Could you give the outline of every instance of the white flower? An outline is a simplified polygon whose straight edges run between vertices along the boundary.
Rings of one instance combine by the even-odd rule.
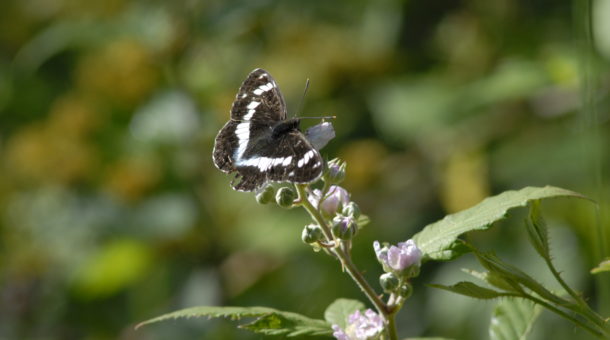
[[[341,329],[338,325],[333,325],[332,327],[334,331],[333,336],[339,340],[369,340],[378,339],[379,335],[383,332],[384,326],[384,321],[382,317],[370,309],[367,309],[363,314],[358,310],[348,316],[348,324],[345,330]]]
[[[392,245],[389,247],[385,246],[382,248],[377,240],[373,243],[377,258],[383,265],[395,271],[400,272],[413,265],[419,266],[421,261],[422,253],[413,240],[409,239],[408,241],[398,243],[397,246]]]
[[[312,205],[328,216],[334,216],[338,211],[340,209],[349,202],[349,193],[343,188],[339,186],[331,185],[327,193],[325,198],[321,197],[323,195],[319,189],[315,189],[312,194],[308,195],[308,199]]]

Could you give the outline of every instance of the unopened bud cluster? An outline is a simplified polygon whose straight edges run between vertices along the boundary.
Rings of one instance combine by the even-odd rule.
[[[307,198],[309,202],[329,224],[330,230],[335,238],[346,241],[351,240],[358,230],[358,226],[357,221],[360,216],[360,210],[356,204],[350,201],[350,195],[345,189],[337,185],[345,178],[346,163],[338,159],[333,159],[327,163],[327,167],[324,174],[323,179],[327,186],[327,190],[314,189],[309,193]],[[310,241],[315,238],[308,236],[312,231],[311,227],[307,226],[303,231],[303,240],[308,243],[306,240]]]
[[[350,201],[349,193],[343,188],[337,185],[331,185],[325,195],[321,190],[316,189],[310,194],[308,198],[311,204],[316,207],[323,217],[331,221],[331,231],[336,238],[344,240],[349,240],[354,236],[358,229],[357,220],[360,215],[360,211],[356,203]]]

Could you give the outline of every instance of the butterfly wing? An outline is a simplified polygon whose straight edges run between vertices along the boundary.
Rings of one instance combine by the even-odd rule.
[[[246,121],[253,120],[269,122],[271,123],[286,119],[286,107],[284,99],[275,81],[268,72],[259,68],[251,72],[243,82],[237,94],[231,110],[231,120]]]
[[[286,108],[284,99],[275,81],[267,71],[256,69],[250,73],[239,89],[231,110],[231,118],[220,131],[216,138],[213,154],[213,159],[217,168],[228,173],[238,172],[232,184],[233,188],[240,191],[252,191],[258,189],[267,181],[305,183],[311,182],[322,174],[322,159],[319,153],[299,130],[289,131],[278,136],[272,136],[273,127],[279,123],[283,124],[286,118]]]
[[[255,140],[268,130],[273,124],[286,118],[286,108],[284,99],[275,81],[268,72],[259,68],[251,72],[241,85],[231,108],[231,118],[220,131],[215,140],[213,155],[214,164],[222,171],[228,173],[236,171],[235,162]]]

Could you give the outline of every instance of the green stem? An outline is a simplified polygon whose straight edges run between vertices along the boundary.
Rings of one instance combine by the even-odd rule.
[[[395,313],[393,313],[386,316],[387,322],[388,322],[387,327],[389,333],[389,337],[391,340],[395,340],[398,339],[395,322]]]
[[[396,327],[395,329],[394,315],[388,312],[388,308],[385,304],[366,280],[353,262],[349,253],[340,247],[336,247],[331,250],[340,261],[344,269],[356,283],[365,295],[375,307],[378,313],[383,316],[387,323],[387,327],[389,334],[390,340],[397,340]],[[298,185],[297,183],[296,187],[298,194],[297,204],[302,205],[321,228],[325,236],[329,242],[335,240],[328,225],[317,209],[307,200],[305,189],[305,185]]]
[[[605,322],[601,316],[594,312],[578,293],[573,290],[561,277],[559,273],[554,266],[550,258],[551,257],[544,256],[544,259],[552,273],[556,279],[560,284],[576,302],[578,310],[590,321],[595,324],[599,327],[603,329],[605,326]]]
[[[535,297],[526,293],[521,293],[524,295],[516,294],[512,296],[526,298],[538,304],[559,315],[579,326],[586,330],[597,337],[605,340],[607,335],[603,329],[601,331],[590,326],[586,324],[565,312],[541,299]]]

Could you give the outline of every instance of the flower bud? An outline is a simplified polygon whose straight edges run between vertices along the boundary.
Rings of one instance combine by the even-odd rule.
[[[256,197],[256,201],[260,204],[266,204],[270,203],[273,199],[274,198],[275,190],[272,185],[267,185],[267,186],[257,193],[255,197]]]
[[[398,287],[400,283],[400,281],[398,277],[394,274],[390,272],[391,273],[385,273],[380,276],[380,284],[383,289],[385,293],[391,293],[395,291]]]
[[[349,202],[349,193],[343,188],[338,186],[332,185],[324,197],[322,197],[322,193],[320,189],[315,189],[308,197],[308,199],[313,206],[319,209],[323,216],[329,218],[334,216],[345,205]]]
[[[346,172],[346,162],[343,161],[337,158],[335,158],[327,163],[327,170],[324,177],[325,181],[331,184],[339,184],[344,180]]]
[[[412,295],[413,291],[411,284],[407,283],[405,283],[399,287],[397,291],[398,295],[399,295],[405,299],[409,298]]]
[[[357,231],[357,226],[355,220],[349,216],[337,215],[333,220],[332,231],[335,236],[343,240],[350,240]]]
[[[349,202],[348,204],[344,206],[342,211],[344,215],[349,216],[357,220],[360,216],[360,209],[358,205],[354,202]]]
[[[295,199],[296,199],[297,195],[295,191],[288,187],[281,187],[277,192],[275,198],[278,205],[283,208],[291,208]]]
[[[314,243],[322,239],[323,238],[323,234],[322,230],[319,225],[315,224],[310,224],[305,226],[302,233],[302,241],[308,244]]]

